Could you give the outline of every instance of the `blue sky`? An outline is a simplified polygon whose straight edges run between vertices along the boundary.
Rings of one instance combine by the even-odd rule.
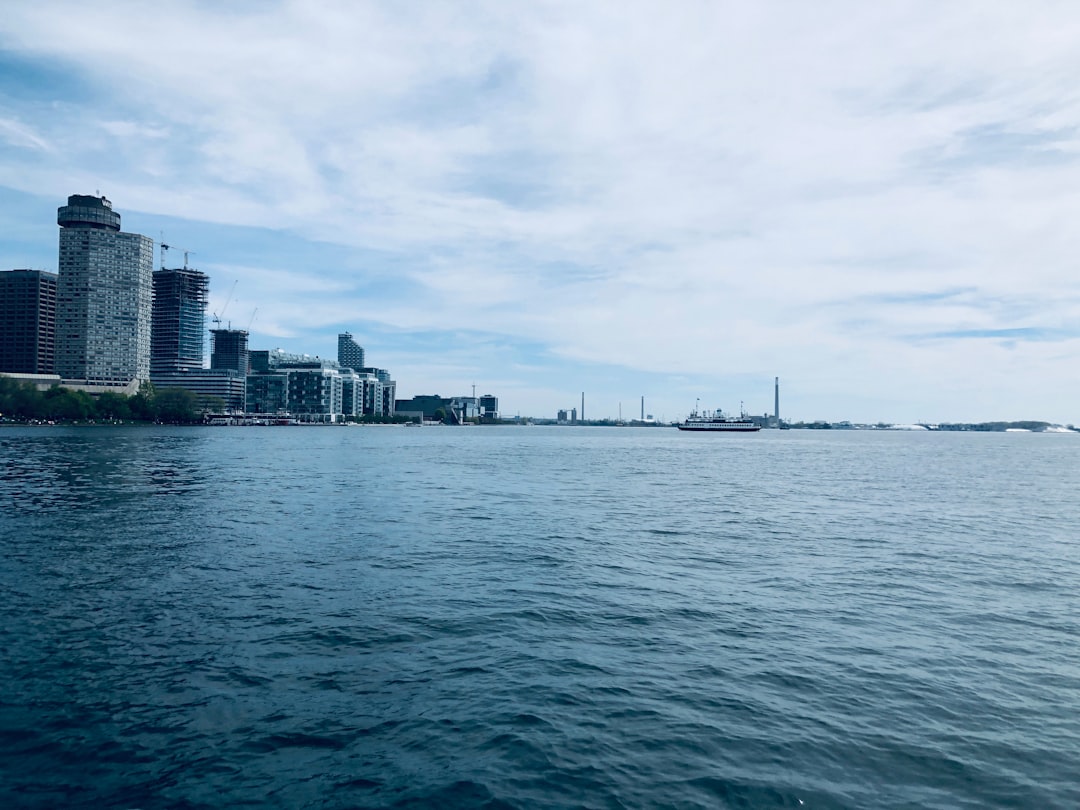
[[[192,263],[211,275],[212,305],[235,325],[251,327],[253,346],[334,356],[338,331],[351,330],[375,364],[392,370],[401,395],[496,393],[506,414],[549,416],[586,398],[587,416],[636,415],[642,394],[649,412],[672,420],[695,405],[771,411],[773,376],[782,380],[782,414],[793,419],[960,421],[1027,418],[1080,423],[1080,88],[1080,11],[1071,4],[634,2],[458,3],[267,2],[235,4],[112,1],[87,14],[84,3],[10,3],[0,21],[0,266],[56,269],[56,209],[69,194],[102,192],[112,200],[127,229],[193,250]]]

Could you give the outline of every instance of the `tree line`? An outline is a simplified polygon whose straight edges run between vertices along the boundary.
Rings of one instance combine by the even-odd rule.
[[[93,396],[85,392],[57,386],[41,391],[34,384],[0,376],[0,420],[18,422],[99,422],[140,422],[182,424],[202,423],[204,411],[224,408],[224,401],[211,402],[186,389],[172,388],[157,390],[148,382],[144,382],[136,394],[129,396],[113,392],[104,392]]]

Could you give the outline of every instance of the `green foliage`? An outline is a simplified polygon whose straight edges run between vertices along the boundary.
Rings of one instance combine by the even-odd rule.
[[[144,421],[162,421],[172,423],[196,423],[202,421],[202,408],[196,393],[183,389],[164,389],[158,392],[148,382],[141,385],[138,393],[130,397],[114,392],[104,392],[95,396],[56,385],[41,393],[34,384],[0,376],[0,416],[6,421],[24,422],[33,421],[68,422],[129,420]],[[223,408],[224,403],[218,400],[218,404]]]
[[[154,392],[152,386],[145,390],[142,385],[138,393],[128,398],[128,404],[130,413],[132,418],[139,421],[154,421],[156,417],[154,406]]]
[[[6,377],[0,376],[0,414],[3,418],[21,421],[40,417],[42,411],[43,397],[33,384],[25,383]]]
[[[54,386],[44,393],[42,413],[42,417],[51,421],[78,421],[87,420],[96,415],[95,403],[88,393]]]
[[[198,398],[193,392],[180,388],[167,388],[155,394],[152,401],[152,408],[159,421],[171,423],[189,423],[201,421]]]
[[[96,407],[98,418],[110,420],[126,420],[131,419],[132,415],[128,397],[112,392],[104,392],[98,396]]]

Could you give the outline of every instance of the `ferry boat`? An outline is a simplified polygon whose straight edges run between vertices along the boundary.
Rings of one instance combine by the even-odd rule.
[[[758,432],[761,427],[743,415],[738,418],[727,417],[721,410],[717,409],[712,415],[695,411],[683,422],[677,424],[678,429],[686,431],[731,433]]]

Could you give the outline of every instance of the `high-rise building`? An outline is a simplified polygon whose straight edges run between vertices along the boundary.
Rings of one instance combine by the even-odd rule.
[[[153,242],[149,237],[120,231],[120,216],[105,197],[71,195],[66,206],[58,207],[59,243],[59,270],[57,286],[55,372],[65,379],[95,385],[107,385],[149,379],[152,305]]]
[[[211,369],[228,370],[235,371],[242,375],[248,375],[249,368],[248,332],[244,330],[222,329],[211,329]]]
[[[338,335],[338,354],[337,359],[340,366],[344,368],[350,368],[358,371],[364,367],[365,353],[363,347],[356,343],[351,334],[347,332]]]
[[[35,374],[54,374],[54,361],[57,275],[46,271],[30,270],[0,271],[0,372]]]
[[[161,269],[153,273],[153,310],[151,344],[151,375],[203,370],[205,319],[208,297],[208,277],[199,270],[186,268],[180,269]]]

